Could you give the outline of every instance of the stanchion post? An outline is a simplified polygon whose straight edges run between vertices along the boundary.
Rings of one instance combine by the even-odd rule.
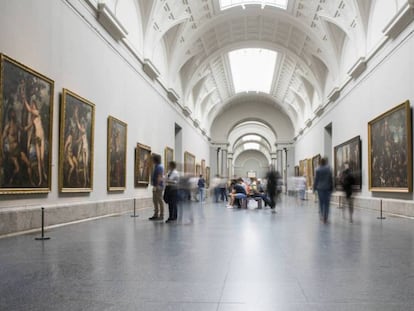
[[[44,234],[44,207],[42,207],[41,210],[41,237],[34,238],[36,239],[34,240],[39,240],[41,241],[48,240],[51,238],[49,237],[45,237]]]
[[[136,214],[136,200],[134,197],[133,201],[134,199],[134,204],[133,215],[130,216],[134,218],[139,217],[140,216]]]
[[[381,198],[380,203],[380,217],[376,217],[378,218],[376,219],[383,220],[387,218],[383,216],[383,203]]]

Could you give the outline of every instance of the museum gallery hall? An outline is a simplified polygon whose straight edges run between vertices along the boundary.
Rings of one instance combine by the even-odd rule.
[[[0,0],[0,311],[28,310],[257,311],[399,311],[414,310],[414,225],[412,104],[414,100],[414,0],[18,0]]]

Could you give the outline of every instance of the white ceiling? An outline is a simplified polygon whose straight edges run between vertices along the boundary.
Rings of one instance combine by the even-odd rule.
[[[277,109],[283,111],[294,127],[293,137],[304,128],[306,123],[314,118],[318,109],[326,102],[333,90],[349,77],[349,69],[360,60],[365,58],[372,48],[379,43],[384,35],[382,31],[391,18],[406,6],[413,7],[412,0],[289,0],[287,10],[271,6],[256,4],[234,7],[221,11],[218,0],[98,0],[108,4],[116,15],[117,7],[130,3],[134,4],[141,28],[142,46],[137,45],[144,59],[148,59],[159,67],[162,81],[179,95],[182,106],[186,107],[191,119],[209,134],[212,125],[219,114],[226,110],[226,105],[230,103],[234,105],[237,100],[243,101],[243,94],[235,94],[229,63],[228,52],[242,48],[264,48],[279,52],[270,94],[256,94],[259,101],[263,98]],[[372,31],[373,26],[382,29]],[[244,94],[250,98],[253,94]]]

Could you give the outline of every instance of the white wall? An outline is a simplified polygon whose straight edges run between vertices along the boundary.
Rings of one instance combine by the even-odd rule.
[[[119,43],[114,42],[97,22],[95,17],[82,2],[75,0],[40,1],[32,0],[6,1],[0,0],[0,7],[0,51],[47,76],[55,81],[53,133],[52,190],[48,195],[31,195],[1,196],[0,208],[17,206],[62,205],[71,203],[115,200],[138,196],[143,198],[152,196],[149,189],[135,189],[133,185],[134,165],[134,148],[137,142],[150,145],[154,152],[163,154],[166,146],[174,147],[174,123],[179,124],[183,130],[183,151],[189,151],[196,155],[197,160],[206,159],[206,165],[210,165],[208,140],[189,123],[167,99],[165,93],[160,86],[149,80],[141,70],[141,64]],[[58,190],[58,148],[59,94],[63,88],[68,88],[96,104],[94,183],[94,190],[90,194],[59,195]],[[108,114],[114,116],[128,123],[127,191],[109,195],[106,190],[106,155],[107,121]],[[78,13],[70,4],[76,7]]]
[[[247,150],[239,155],[234,162],[234,175],[237,177],[247,177],[247,172],[252,171],[256,171],[256,178],[263,178],[265,177],[269,167],[269,162],[265,155],[258,151],[251,150]]]
[[[373,195],[368,190],[368,156],[367,123],[382,113],[399,104],[409,99],[412,105],[414,101],[414,24],[411,24],[397,39],[388,43],[368,64],[368,68],[358,80],[347,86],[345,90],[341,92],[341,96],[334,104],[330,104],[328,111],[319,120],[314,122],[312,128],[306,131],[298,140],[295,147],[295,163],[304,158],[312,157],[320,152],[323,156],[324,144],[324,127],[332,122],[332,132],[333,147],[360,134],[362,142],[362,165],[363,183],[362,196],[380,196],[389,198],[412,199],[412,194],[381,194]]]

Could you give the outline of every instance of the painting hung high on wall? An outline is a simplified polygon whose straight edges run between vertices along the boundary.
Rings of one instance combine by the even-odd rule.
[[[0,167],[0,194],[27,193],[45,193],[50,191],[51,187],[52,130],[53,122],[53,104],[54,82],[50,79],[22,64],[0,53],[0,126],[1,130]]]
[[[361,140],[359,135],[339,145],[334,148],[334,172],[335,186],[336,190],[343,190],[342,183],[342,175],[345,169],[349,168],[354,176],[355,182],[353,186],[353,190],[361,190],[362,186],[361,161]]]
[[[167,171],[168,169],[168,164],[173,161],[174,161],[174,151],[173,149],[169,147],[165,147],[164,154],[164,170]]]
[[[134,178],[135,182],[134,183],[135,187],[147,187],[149,184],[150,176],[152,168],[151,151],[151,147],[138,143],[135,150],[135,171]]]
[[[201,165],[200,164],[196,164],[196,176],[199,177],[201,173]]]
[[[108,191],[121,191],[126,189],[126,162],[127,140],[127,124],[120,120],[114,117],[110,116],[108,117],[107,156],[107,187]]]
[[[196,168],[195,165],[195,156],[192,154],[188,152],[185,152],[184,155],[184,173],[187,175],[194,175],[195,173]]]
[[[89,101],[66,89],[63,89],[60,116],[60,141],[59,164],[59,190],[62,192],[89,192],[93,190],[94,127],[95,105]]]
[[[368,123],[368,134],[369,144],[368,148],[369,152],[369,190],[375,192],[412,192],[412,141],[411,110],[409,101],[407,101],[384,113]]]

